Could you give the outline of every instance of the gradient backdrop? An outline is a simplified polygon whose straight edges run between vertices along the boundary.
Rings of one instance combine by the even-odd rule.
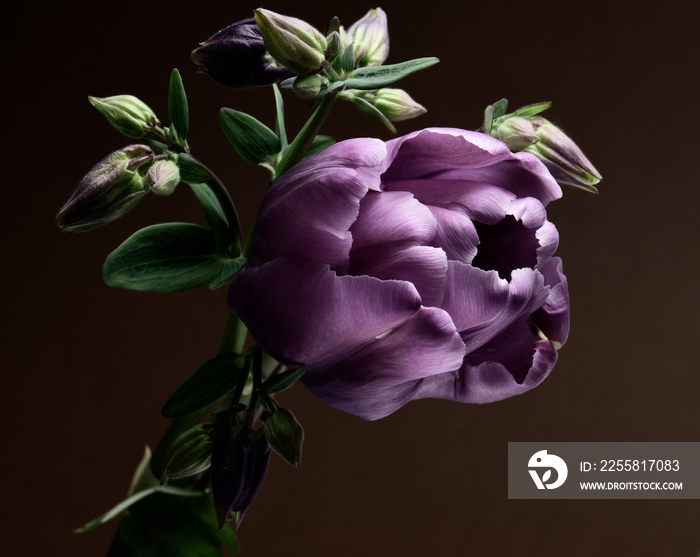
[[[529,394],[496,404],[474,406],[438,401],[416,401],[381,422],[366,422],[323,405],[299,385],[279,398],[306,427],[302,469],[294,470],[274,455],[266,482],[239,530],[244,557],[324,557],[424,555],[433,556],[697,556],[700,549],[700,501],[508,501],[506,477],[507,441],[698,441],[698,315],[700,311],[697,210],[700,205],[697,14],[688,2],[664,1],[646,9],[641,2],[419,2],[384,0],[393,43],[389,63],[435,54],[442,62],[402,83],[430,112],[399,127],[399,134],[429,126],[479,127],[485,105],[507,96],[513,108],[538,101],[553,100],[551,115],[576,140],[605,177],[598,197],[570,188],[548,213],[562,235],[560,247],[572,297],[572,333],[550,378]],[[127,93],[139,96],[165,118],[168,79],[172,67],[181,69],[191,104],[191,148],[229,184],[247,230],[264,190],[267,172],[241,162],[219,129],[217,113],[221,105],[247,111],[272,125],[272,90],[231,91],[194,72],[189,51],[220,28],[250,15],[257,3],[202,1],[189,4],[175,2],[20,5],[5,13],[4,130],[4,226],[2,417],[2,522],[4,555],[103,556],[116,523],[78,537],[70,532],[121,500],[146,443],[155,445],[168,422],[158,412],[173,389],[216,351],[226,318],[225,290],[159,295],[108,289],[101,281],[101,264],[107,254],[136,229],[155,222],[202,219],[186,186],[167,199],[150,196],[121,221],[85,235],[65,236],[52,224],[56,213],[84,173],[107,153],[129,142],[109,127],[85,97]],[[325,27],[335,14],[348,26],[374,4],[270,1],[264,6]],[[323,131],[337,138],[390,135],[347,105],[339,104]],[[289,128],[296,130],[307,113],[306,103],[288,96]]]

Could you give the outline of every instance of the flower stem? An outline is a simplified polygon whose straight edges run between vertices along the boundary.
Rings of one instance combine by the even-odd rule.
[[[277,166],[273,177],[273,181],[302,160],[304,155],[315,138],[329,113],[337,96],[337,92],[333,92],[323,97],[320,104],[289,146],[284,152],[282,159]]]

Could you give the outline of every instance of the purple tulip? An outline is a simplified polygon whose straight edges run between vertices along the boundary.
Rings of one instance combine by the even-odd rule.
[[[343,141],[300,163],[274,182],[260,210],[248,268],[233,280],[228,305],[245,323],[263,349],[289,367],[307,366],[302,382],[327,404],[367,419],[383,418],[412,399],[441,398],[482,404],[520,394],[540,384],[552,369],[569,329],[569,304],[567,286],[560,259],[552,257],[558,243],[557,229],[547,220],[545,205],[561,196],[561,189],[542,163],[532,153],[512,153],[502,141],[480,133],[454,129],[425,129],[388,142],[364,138]]]

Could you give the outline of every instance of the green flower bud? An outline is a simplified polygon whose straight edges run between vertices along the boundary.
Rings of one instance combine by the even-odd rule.
[[[387,21],[387,17],[384,11],[379,7],[368,12],[364,17],[353,24],[347,31],[347,43],[354,43],[359,66],[371,66],[380,65],[385,61],[388,56],[389,50],[389,38]]]
[[[209,468],[213,443],[210,426],[199,425],[192,428],[183,434],[175,441],[167,459],[167,463],[160,482],[164,483],[170,479],[178,479],[196,475]]]
[[[533,144],[537,143],[539,139],[532,124],[527,118],[521,117],[512,117],[507,119],[502,123],[494,127],[493,132],[495,137],[507,144],[512,151],[520,151]]]
[[[294,80],[293,87],[293,91],[300,97],[304,99],[312,99],[316,97],[324,86],[329,82],[326,78],[318,74],[311,74],[309,75],[299,76]]]
[[[300,465],[303,438],[303,429],[291,412],[284,409],[279,409],[271,414],[264,422],[264,428],[267,439],[273,449],[288,462],[296,467]]]
[[[170,160],[158,160],[152,164],[148,171],[146,178],[150,186],[151,191],[156,194],[166,196],[172,194],[177,186],[180,182],[180,174],[178,165],[174,162]]]
[[[389,88],[383,88],[375,92],[373,102],[376,108],[391,121],[402,121],[417,117],[427,112],[423,106],[417,103],[410,97],[408,93],[401,89]]]
[[[299,19],[282,15],[261,8],[254,11],[255,19],[261,31],[264,43],[269,54],[278,62],[290,70],[299,74],[313,73],[321,69],[326,64],[326,53],[328,46],[325,37],[311,25]]]
[[[158,122],[155,113],[144,103],[136,97],[129,95],[119,95],[106,98],[88,97],[90,103],[102,113],[113,127],[126,136],[139,139],[145,137],[152,129],[153,125]]]
[[[84,232],[112,222],[130,210],[150,190],[146,179],[137,171],[140,166],[153,160],[154,154],[150,148],[144,145],[134,144],[112,153],[93,167],[77,186],[72,195],[59,212],[57,219],[57,225],[66,232]]]
[[[570,137],[559,128],[546,119],[536,114],[549,107],[549,103],[542,103],[520,109],[513,113],[500,116],[490,121],[489,114],[493,117],[493,112],[488,110],[483,129],[491,135],[503,141],[514,152],[523,151],[531,153],[543,162],[557,182],[563,185],[571,185],[594,193],[598,191],[595,185],[603,178]]]

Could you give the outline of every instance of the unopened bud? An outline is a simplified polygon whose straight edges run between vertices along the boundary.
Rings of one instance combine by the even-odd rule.
[[[242,88],[269,85],[292,76],[293,72],[286,68],[278,66],[267,53],[260,29],[253,17],[231,25],[215,34],[193,51],[191,55],[193,62],[197,65],[200,72],[205,73],[224,86],[235,88]]]
[[[389,50],[389,39],[387,17],[384,11],[380,7],[369,11],[363,18],[353,24],[347,31],[347,44],[354,43],[356,53],[358,57],[358,66],[371,66],[380,65],[385,61],[388,56]]]
[[[267,418],[264,423],[264,428],[266,436],[272,448],[289,463],[298,467],[300,463],[303,438],[303,429],[291,412],[285,409],[278,409]]]
[[[151,191],[156,194],[166,196],[172,194],[180,182],[180,174],[178,166],[175,162],[168,160],[159,160],[154,162],[149,169],[146,177],[150,186]]]
[[[211,428],[204,425],[198,425],[184,433],[175,441],[168,457],[161,481],[163,483],[170,479],[179,479],[196,475],[208,469],[210,465],[212,447]]]
[[[594,192],[598,191],[595,185],[603,178],[572,139],[559,128],[544,118],[534,117],[531,122],[540,140],[524,150],[537,156],[548,168],[553,177],[561,184],[570,185]]]
[[[551,103],[540,103],[520,109],[513,113],[499,116],[494,119],[489,118],[489,113],[493,117],[493,110],[487,109],[484,130],[491,135],[503,141],[513,152],[522,151],[532,153],[543,162],[557,182],[563,185],[570,185],[594,192],[598,191],[595,185],[603,178],[570,137],[559,128],[538,114],[547,109]],[[503,104],[501,114],[506,110]]]
[[[153,110],[135,96],[129,95],[120,95],[104,98],[88,97],[90,103],[102,113],[113,127],[126,136],[138,139],[145,137],[158,121]]]
[[[141,165],[153,160],[154,153],[148,146],[135,144],[128,146],[107,156],[90,170],[77,186],[68,201],[64,204],[57,217],[57,225],[66,232],[81,232],[93,229],[115,220],[130,210],[149,190],[148,184],[138,170]]]
[[[414,118],[426,113],[426,109],[421,105],[415,102],[408,93],[401,89],[389,88],[384,88],[376,91],[373,103],[377,109],[391,121],[396,122]]]
[[[507,119],[502,123],[494,127],[493,132],[496,137],[508,145],[512,151],[520,151],[533,144],[538,142],[539,139],[532,124],[527,118],[519,117],[512,117]]]
[[[255,19],[261,31],[264,42],[268,52],[275,60],[290,70],[299,74],[312,73],[321,69],[326,63],[327,42],[324,36],[311,25],[299,19],[282,15],[260,8],[255,11]]]
[[[293,91],[300,97],[304,99],[313,99],[318,95],[324,85],[328,84],[328,80],[324,77],[318,74],[312,74],[308,75],[300,76],[294,80],[293,87]]]

